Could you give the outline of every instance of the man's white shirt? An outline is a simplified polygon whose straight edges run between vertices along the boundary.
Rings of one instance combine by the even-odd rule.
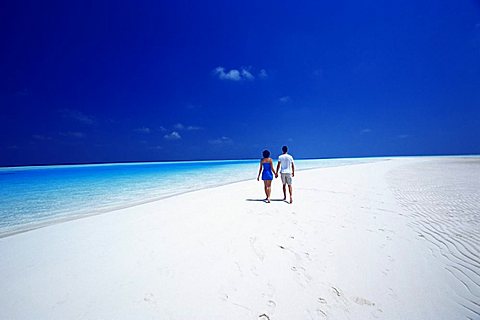
[[[279,156],[278,161],[279,161],[281,165],[280,169],[280,173],[292,173],[291,166],[292,163],[294,163],[293,157],[287,153],[288,154],[283,154]]]

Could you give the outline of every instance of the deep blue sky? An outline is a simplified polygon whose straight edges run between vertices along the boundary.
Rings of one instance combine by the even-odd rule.
[[[266,146],[276,155],[286,143],[295,157],[344,157],[353,156],[480,153],[480,2],[472,0],[340,1],[60,1],[19,1],[0,2],[0,165],[190,159],[257,158]]]

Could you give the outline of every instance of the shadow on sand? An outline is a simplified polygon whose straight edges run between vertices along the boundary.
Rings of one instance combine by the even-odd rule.
[[[246,201],[253,201],[262,202],[266,202],[266,200],[264,199],[246,199]],[[286,202],[285,200],[281,199],[270,199],[271,202]]]

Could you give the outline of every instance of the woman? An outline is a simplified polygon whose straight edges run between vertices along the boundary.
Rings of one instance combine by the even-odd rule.
[[[257,178],[258,182],[260,178],[260,174],[262,174],[262,179],[264,182],[264,188],[266,196],[265,202],[270,203],[271,185],[273,178],[274,175],[276,175],[274,168],[272,159],[270,157],[270,153],[268,150],[264,150],[263,153],[263,158],[260,163],[260,165],[259,172]],[[263,168],[263,173],[262,171]]]

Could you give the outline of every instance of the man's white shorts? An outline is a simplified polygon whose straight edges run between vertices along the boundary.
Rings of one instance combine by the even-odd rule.
[[[286,185],[284,184],[292,185],[292,177],[291,173],[281,173],[281,176],[282,184]]]

